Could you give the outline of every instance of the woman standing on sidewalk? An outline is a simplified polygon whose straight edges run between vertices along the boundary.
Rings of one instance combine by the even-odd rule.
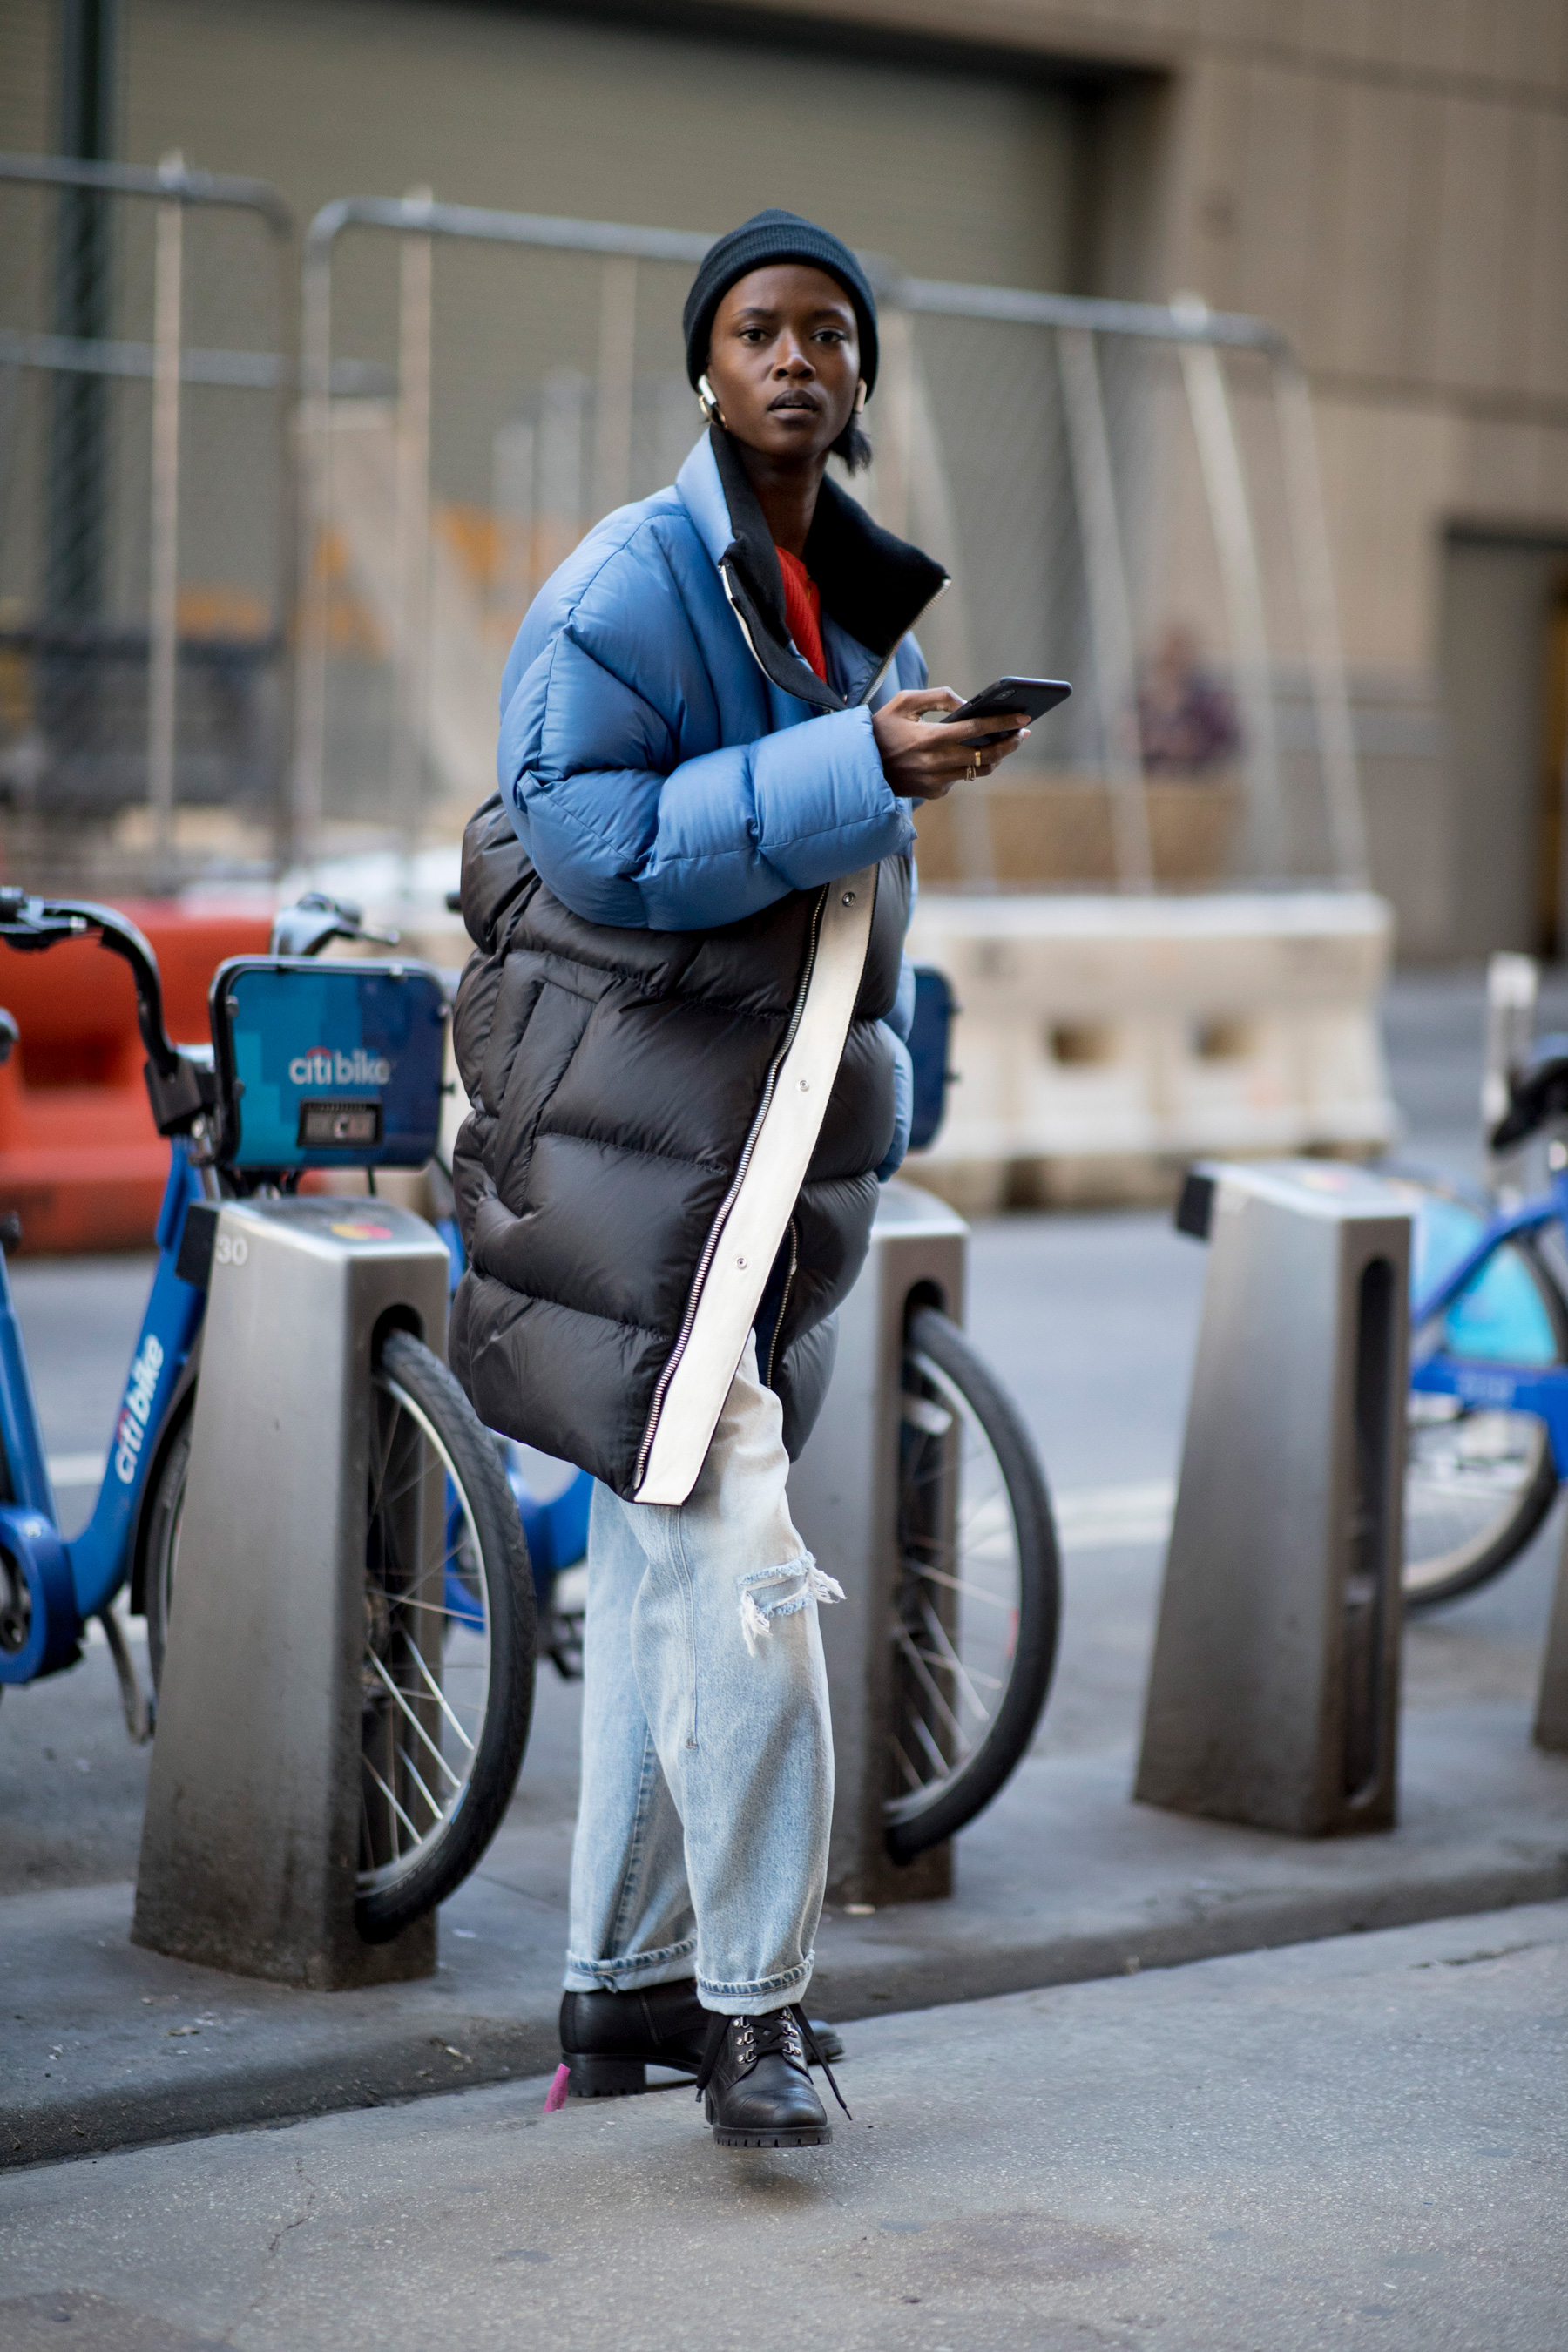
[[[910,980],[900,961],[911,887],[911,803],[991,771],[1018,738],[979,748],[960,730],[920,723],[958,698],[927,687],[911,625],[947,582],[938,564],[879,528],[826,474],[830,454],[855,468],[869,455],[858,419],[877,379],[877,316],[868,282],[840,240],[788,213],[766,212],[711,247],[684,307],[688,369],[709,425],[671,488],[607,517],[546,584],[526,617],[502,678],[499,794],[477,814],[465,842],[463,912],[478,949],[458,992],[456,1040],[472,1111],[458,1148],[458,1191],[470,1265],[454,1302],[449,1355],[484,1421],[593,1472],[582,1777],[561,2034],[573,2092],[586,2096],[642,2087],[647,2062],[696,2073],[717,2139],[727,2146],[806,2146],[830,2136],[807,2070],[804,1996],[825,1885],[834,1770],[817,1603],[838,1597],[791,1525],[784,1479],[821,1404],[832,1367],[835,1312],[866,1255],[879,1181],[899,1164],[908,1134]]]

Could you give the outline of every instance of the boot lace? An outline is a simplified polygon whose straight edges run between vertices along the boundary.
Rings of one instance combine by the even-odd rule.
[[[736,2058],[741,2073],[748,2072],[760,2057],[776,2053],[805,2072],[808,2050],[813,2062],[821,2068],[847,2120],[853,2119],[801,2003],[756,2016],[729,2017],[716,2011],[710,2015],[706,2048],[696,2082],[696,2098],[700,2103],[715,2073],[728,2029],[734,2029]]]

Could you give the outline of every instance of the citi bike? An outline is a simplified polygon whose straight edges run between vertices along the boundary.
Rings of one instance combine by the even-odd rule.
[[[1504,1106],[1488,1138],[1493,1158],[1515,1152],[1535,1137],[1547,1136],[1547,1188],[1520,1201],[1417,1177],[1394,1179],[1408,1194],[1414,1213],[1413,1357],[1405,1484],[1405,1609],[1425,1609],[1475,1590],[1506,1570],[1538,1531],[1568,1470],[1568,1296],[1552,1249],[1568,1228],[1568,1037],[1545,1037],[1501,1077]]]
[[[446,1005],[438,976],[417,964],[311,961],[333,935],[364,936],[340,908],[303,902],[279,919],[272,957],[232,959],[214,977],[211,1044],[177,1046],[166,1035],[157,961],[136,927],[108,907],[0,890],[0,942],[29,953],[90,938],[131,967],[153,1116],[172,1151],[156,1236],[157,1262],[93,1514],[79,1537],[62,1538],[9,1278],[0,1264],[0,1430],[5,1480],[0,1507],[0,1686],[30,1684],[72,1666],[96,1618],[114,1655],[132,1732],[149,1728],[147,1706],[112,1601],[128,1586],[132,1612],[144,1612],[155,1686],[178,1583],[179,1541],[213,1250],[245,1246],[216,1233],[222,1199],[294,1190],[307,1167],[423,1165],[437,1138]],[[368,1940],[384,1939],[447,1895],[479,1861],[509,1801],[526,1745],[533,1692],[534,1599],[518,1510],[493,1444],[440,1358],[408,1331],[388,1331],[370,1369],[357,1921]],[[441,1484],[442,1509],[410,1507],[431,1480]],[[16,1045],[16,1022],[1,1013],[0,1060]],[[374,1203],[342,1203],[351,1224]]]

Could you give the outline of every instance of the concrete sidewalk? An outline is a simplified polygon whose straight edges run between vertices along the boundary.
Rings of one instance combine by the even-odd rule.
[[[954,1899],[824,1919],[812,2007],[838,2021],[1109,1976],[1568,1895],[1568,1760],[1532,1749],[1527,1709],[1511,1703],[1424,1711],[1405,1722],[1401,1826],[1392,1834],[1310,1843],[1156,1811],[1128,1801],[1133,1761],[1129,1752],[1028,1759],[994,1805],[961,1840]],[[0,1993],[9,2027],[0,2046],[0,2167],[20,2165],[529,2075],[553,2065],[571,1827],[546,1798],[533,1821],[517,1808],[480,1870],[442,1913],[441,1971],[426,1982],[329,1995],[297,1992],[166,1960],[129,1945],[132,1889],[122,1883],[17,1896],[0,1903]]]
[[[1568,1992],[1568,1906],[1559,1903],[852,2024],[830,2147],[742,2155],[716,2148],[689,2093],[542,2110],[543,2080],[39,2170],[8,2180],[0,2337],[9,2352],[477,2352],[538,2344],[567,2352],[731,2352],[777,2342],[802,2352],[1302,2352],[1348,2343],[1395,2352],[1555,2352],[1563,2341],[1564,2000]]]

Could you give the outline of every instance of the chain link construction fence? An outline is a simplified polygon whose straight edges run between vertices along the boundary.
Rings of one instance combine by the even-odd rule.
[[[120,883],[174,880],[213,861],[270,869],[286,827],[289,732],[288,622],[295,504],[289,474],[298,293],[289,212],[271,188],[185,171],[176,156],[158,170],[0,156],[0,820],[10,870],[26,877],[100,872]]]
[[[269,188],[193,173],[0,157],[0,813],[14,871],[98,852],[148,877],[451,842],[492,781],[497,688],[507,648],[533,593],[599,516],[671,480],[701,426],[683,369],[679,312],[706,236],[396,200],[347,199],[323,208],[306,236],[301,308],[286,208]],[[883,370],[868,421],[877,460],[854,488],[877,516],[947,563],[954,583],[921,625],[932,677],[966,693],[1005,672],[1067,676],[1076,692],[1000,772],[921,814],[922,877],[945,887],[1187,887],[1364,878],[1360,805],[1305,382],[1284,343],[1255,320],[910,280],[878,261]]]

